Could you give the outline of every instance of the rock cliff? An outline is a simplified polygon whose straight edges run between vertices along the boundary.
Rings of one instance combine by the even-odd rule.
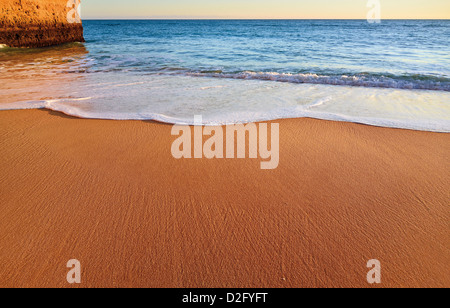
[[[0,0],[0,43],[12,47],[42,47],[60,44],[70,42],[84,42],[82,25],[81,21],[75,13],[80,0]]]

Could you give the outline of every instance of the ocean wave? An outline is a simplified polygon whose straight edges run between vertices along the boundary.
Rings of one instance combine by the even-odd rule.
[[[302,106],[280,108],[269,112],[265,111],[257,112],[236,111],[222,114],[218,117],[203,118],[202,126],[211,126],[241,124],[254,123],[279,120],[283,119],[306,118],[312,118],[324,120],[355,123],[373,126],[445,133],[450,133],[450,123],[446,120],[435,119],[431,120],[412,119],[394,119],[345,115],[345,114],[311,110],[311,107],[317,106],[327,102],[330,98],[325,98],[308,105]],[[65,100],[49,100],[47,101],[34,101],[0,105],[0,110],[44,109],[59,112],[69,116],[85,119],[122,120],[152,121],[169,124],[178,125],[197,125],[193,118],[185,118],[168,116],[160,113],[144,112],[104,112],[84,110],[75,106],[65,104]],[[78,100],[86,100],[91,98],[83,98]]]
[[[349,86],[380,88],[394,88],[396,89],[450,91],[450,80],[447,78],[421,75],[405,76],[399,76],[369,75],[365,74],[355,75],[339,75],[335,76],[329,75],[322,75],[310,73],[298,74],[271,72],[254,72],[246,71],[235,73],[226,73],[194,72],[186,73],[186,75],[196,77],[228,78],[235,79],[260,80],[293,83],[320,84],[330,85]]]

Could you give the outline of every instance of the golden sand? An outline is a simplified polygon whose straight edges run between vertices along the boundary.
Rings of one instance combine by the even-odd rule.
[[[151,122],[82,120],[43,110],[0,111],[0,287],[70,287],[66,280],[68,259],[78,259],[82,266],[82,287],[371,287],[366,280],[368,259],[379,259],[382,266],[382,287],[450,287],[450,253],[449,169],[450,135],[444,134],[381,128],[355,124],[306,119],[282,120],[280,124],[280,164],[276,170],[260,170],[260,160],[250,159],[174,159],[171,154],[171,126]]]

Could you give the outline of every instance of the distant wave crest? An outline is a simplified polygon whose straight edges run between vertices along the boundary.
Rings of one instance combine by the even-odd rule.
[[[380,88],[411,89],[445,91],[450,91],[450,81],[446,78],[441,78],[429,76],[401,76],[399,77],[366,75],[350,76],[346,75],[332,76],[314,74],[310,73],[304,74],[297,74],[270,72],[254,72],[247,71],[236,73],[220,73],[198,72],[186,73],[190,76],[201,77],[225,78],[272,81],[292,83],[323,84],[331,85],[369,87]]]

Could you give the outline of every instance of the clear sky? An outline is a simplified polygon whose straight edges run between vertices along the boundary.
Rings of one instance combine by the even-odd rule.
[[[82,14],[83,19],[108,18],[196,18],[234,18],[239,19],[243,18],[254,19],[318,19],[365,19],[368,11],[367,4],[369,0],[81,0]],[[381,0],[381,19],[450,19],[450,0]]]

